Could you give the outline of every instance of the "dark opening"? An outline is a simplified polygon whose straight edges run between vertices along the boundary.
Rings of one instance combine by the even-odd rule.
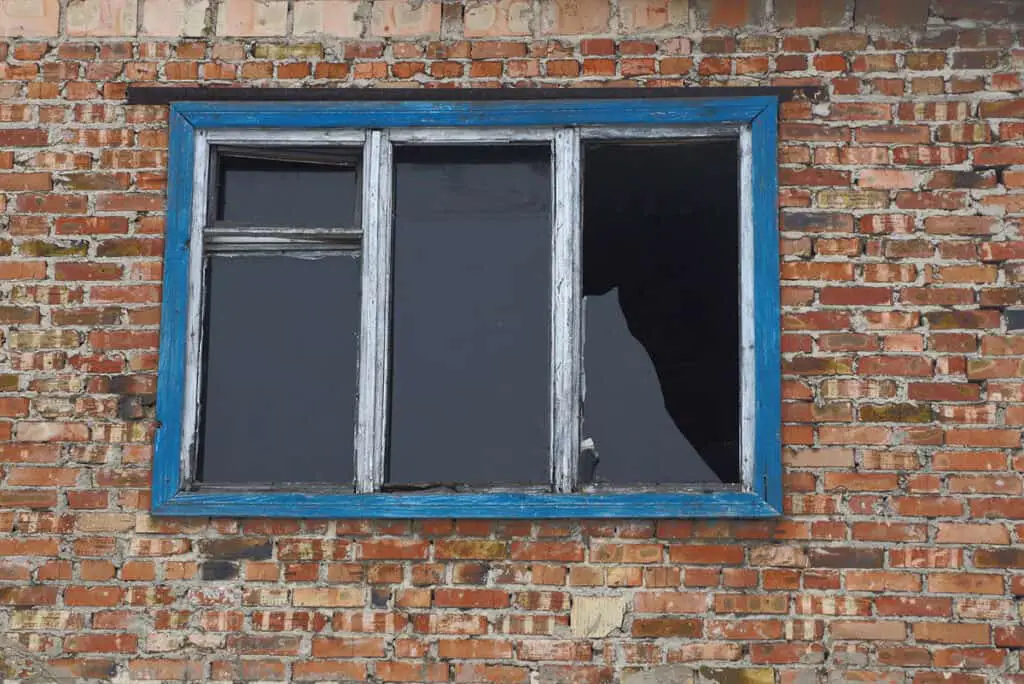
[[[401,147],[396,149],[393,363],[388,481],[394,485],[458,483],[471,485],[546,484],[549,479],[549,323],[551,226],[550,201],[550,151],[546,148],[507,146],[499,147]]]
[[[214,156],[214,173],[216,180],[215,205],[213,215],[219,227],[243,226],[305,228],[356,227],[359,191],[358,164],[358,151],[338,148],[322,149],[287,148],[277,151],[265,148],[249,151],[243,148],[221,148]]]
[[[584,171],[583,286],[585,301],[585,393],[583,438],[593,441],[594,452],[584,452],[580,469],[583,482],[634,483],[739,482],[739,470],[739,189],[737,141],[732,140],[590,144],[585,147]]]
[[[1024,309],[1006,309],[1005,314],[1006,322],[1008,331],[1013,332],[1018,332],[1024,330]]]
[[[357,353],[360,312],[360,259],[349,254],[312,259],[279,256],[211,257],[208,261],[207,310],[204,382],[201,419],[198,480],[207,483],[312,483],[353,484],[353,451],[357,388]]]

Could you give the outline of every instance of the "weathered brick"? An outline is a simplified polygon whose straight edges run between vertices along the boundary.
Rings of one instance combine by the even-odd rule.
[[[27,37],[54,36],[58,35],[58,28],[60,11],[59,0],[7,0],[0,8],[0,36],[22,36]]]
[[[138,11],[138,0],[71,0],[68,5],[66,16],[68,36],[122,36],[135,34]]]
[[[270,559],[272,552],[272,545],[269,540],[248,538],[226,538],[224,539],[215,539],[201,540],[199,544],[199,551],[203,556],[215,560],[235,560],[242,559],[255,560]]]
[[[698,637],[702,630],[702,621],[697,619],[671,618],[634,618],[631,631],[633,636],[643,638],[677,637],[692,638]]]
[[[202,36],[209,7],[209,0],[144,0],[142,18],[141,34],[160,37]]]
[[[362,33],[363,24],[357,12],[359,7],[359,0],[297,0],[293,10],[293,34],[300,36],[325,34],[342,38],[360,38]]]
[[[466,3],[463,18],[465,36],[469,38],[485,38],[529,35],[533,14],[533,5],[522,0],[500,0],[493,2],[486,0],[472,0]]]
[[[371,34],[380,37],[402,37],[435,35],[439,33],[441,28],[441,4],[435,0],[428,0],[415,4],[404,2],[400,0],[377,0],[373,5],[371,20]]]
[[[883,0],[857,0],[855,15],[855,19],[858,23],[877,24],[902,28],[906,27],[913,28],[922,27],[927,23],[930,0],[908,0],[904,2],[894,3]]]
[[[836,26],[842,24],[846,11],[846,5],[845,0],[777,0],[775,5],[776,19],[781,26],[809,27],[816,26]]]
[[[286,31],[288,5],[282,0],[224,0],[220,5],[217,16],[216,32],[218,36],[283,36]]]
[[[881,568],[883,560],[883,549],[866,549],[827,547],[809,550],[809,560],[812,567],[837,568]]]

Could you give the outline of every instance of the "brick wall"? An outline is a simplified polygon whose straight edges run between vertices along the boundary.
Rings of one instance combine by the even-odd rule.
[[[1006,333],[1005,307],[1024,305],[1024,4],[1016,0],[4,0],[0,2],[0,633],[78,680],[373,680],[374,682],[686,682],[691,668],[707,681],[928,683],[1024,682],[1024,337]],[[343,85],[353,87],[824,85],[825,97],[783,105],[780,131],[786,517],[771,521],[419,522],[152,519],[147,512],[162,257],[167,108],[125,105],[128,84]],[[609,623],[607,635],[586,639],[583,607]]]

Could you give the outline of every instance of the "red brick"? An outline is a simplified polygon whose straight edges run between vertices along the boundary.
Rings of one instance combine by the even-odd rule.
[[[938,622],[936,623],[916,623],[912,625],[912,630],[915,640],[924,643],[980,644],[988,643],[990,639],[990,627],[985,624],[957,624],[946,622]]]
[[[81,634],[67,637],[64,642],[64,649],[70,653],[132,653],[137,650],[138,638],[135,634]]]
[[[505,608],[509,606],[510,601],[508,592],[495,589],[446,589],[436,589],[433,595],[433,603],[436,607],[463,608],[482,608],[486,609]]]
[[[638,637],[677,637],[694,638],[700,636],[702,629],[702,621],[697,619],[671,618],[634,618],[632,625],[632,635]]]
[[[443,639],[438,642],[438,655],[442,658],[471,659],[506,659],[512,657],[512,642],[489,639]]]

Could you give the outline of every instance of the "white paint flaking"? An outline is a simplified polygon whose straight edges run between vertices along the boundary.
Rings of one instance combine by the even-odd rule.
[[[550,447],[554,492],[571,493],[576,485],[579,454],[581,414],[581,380],[582,358],[580,341],[582,298],[581,275],[581,143],[578,129],[561,129],[556,132],[554,144],[553,171],[553,193],[554,215],[552,235],[551,378],[552,382]]]
[[[194,157],[193,186],[189,243],[186,358],[182,426],[182,460],[180,488],[193,477],[198,439],[197,435],[201,379],[202,330],[205,272],[202,236],[207,217],[209,172],[209,143],[205,131],[197,131],[194,140]]]
[[[754,457],[756,404],[754,331],[754,309],[755,303],[754,280],[753,156],[751,127],[747,125],[741,129],[739,139],[740,163],[740,220],[739,233],[740,255],[740,300],[739,305],[740,327],[740,471],[745,490],[750,491],[754,488]]]
[[[392,147],[385,131],[369,131],[365,142],[362,205],[363,238],[362,289],[359,364],[359,390],[355,442],[356,464],[356,491],[362,493],[379,491],[384,482],[387,426],[387,407],[390,355],[391,296],[393,160]]]

